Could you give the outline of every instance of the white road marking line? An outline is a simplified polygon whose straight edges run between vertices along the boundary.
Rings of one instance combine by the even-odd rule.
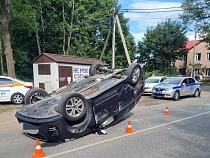
[[[193,118],[197,117],[207,114],[209,114],[210,112],[209,110],[208,112],[206,112],[195,115],[181,119],[174,121],[163,124],[156,126],[152,127],[142,130],[136,131],[133,133],[128,134],[120,136],[113,138],[112,138],[102,141],[87,145],[73,149],[65,151],[55,154],[47,156],[46,157],[46,158],[50,158],[63,155],[69,153],[83,149],[94,146],[105,143],[115,140],[119,139],[140,133],[151,130],[165,126],[179,122],[187,120]]]

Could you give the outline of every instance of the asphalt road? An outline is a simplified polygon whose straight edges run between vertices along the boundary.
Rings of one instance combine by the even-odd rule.
[[[202,86],[202,91],[210,91],[210,86]]]
[[[151,106],[136,106],[123,121],[112,127],[107,130],[108,134],[106,135],[91,134],[79,139],[62,143],[48,143],[42,142],[41,144],[42,150],[46,153],[45,157],[80,158],[85,158],[89,157],[94,158],[105,158],[109,157],[118,158],[172,158],[205,158],[210,157],[210,110],[210,102],[209,100],[210,92],[203,91],[201,98],[183,98],[177,101],[167,101],[167,102]],[[3,113],[0,114],[0,134],[1,138],[0,149],[0,158],[30,158],[35,149],[35,141],[23,135],[22,134],[22,125],[18,124],[14,116],[15,110]],[[129,134],[125,133],[125,128],[126,130],[128,120],[130,120],[132,124],[133,134]],[[170,114],[169,116],[162,115],[168,105]]]

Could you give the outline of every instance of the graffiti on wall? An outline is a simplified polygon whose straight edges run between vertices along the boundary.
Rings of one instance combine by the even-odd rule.
[[[89,68],[87,67],[74,67],[73,70],[73,75],[74,81],[79,79],[84,78],[84,77],[89,75]]]

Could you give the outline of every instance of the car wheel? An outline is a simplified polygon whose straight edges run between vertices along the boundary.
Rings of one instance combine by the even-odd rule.
[[[41,100],[46,99],[44,98],[49,97],[49,95],[45,90],[40,88],[35,87],[30,90],[28,91],[27,92],[24,98],[24,104],[33,104],[38,101]]]
[[[22,104],[24,100],[24,95],[20,93],[15,93],[11,96],[11,100],[13,104]]]
[[[84,96],[78,93],[69,93],[71,94],[67,94],[62,97],[59,103],[59,108],[60,106],[61,113],[64,117],[66,120],[71,121],[78,121],[83,118],[83,117],[86,113],[88,104]]]
[[[128,76],[128,81],[132,86],[136,86],[136,84],[137,84],[139,80],[142,75],[141,72],[142,72],[141,69],[140,65],[137,63],[133,63],[131,64],[130,64],[126,71],[126,75]]]
[[[179,99],[179,92],[177,91],[175,91],[173,95],[173,98],[171,98],[175,101]]]
[[[196,89],[193,96],[197,98],[198,96],[199,98],[200,93],[198,89]]]
[[[103,73],[98,69],[101,67],[103,67],[101,63],[97,62],[93,64],[90,66],[89,73],[89,75],[92,76],[97,75]]]

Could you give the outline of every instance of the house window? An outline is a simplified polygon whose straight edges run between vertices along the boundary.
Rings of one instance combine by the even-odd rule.
[[[196,59],[194,60],[199,61],[201,60],[201,53],[196,53]]]
[[[45,89],[45,84],[43,83],[39,83],[39,88]]]
[[[210,60],[210,53],[207,53],[207,60]]]
[[[195,74],[199,74],[199,69],[195,69]]]
[[[181,75],[185,75],[186,73],[186,69],[179,69],[179,74]]]
[[[41,75],[51,75],[50,64],[39,64],[38,67],[38,74]]]
[[[187,55],[183,55],[182,57],[182,61],[185,62],[186,62],[187,58]]]
[[[206,69],[206,73],[205,74],[206,76],[210,76],[210,69]]]

